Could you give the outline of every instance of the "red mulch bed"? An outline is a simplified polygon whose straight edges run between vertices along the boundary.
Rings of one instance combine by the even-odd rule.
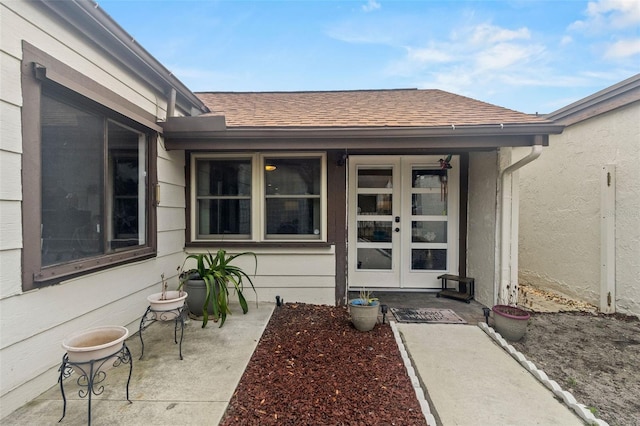
[[[427,425],[406,371],[390,326],[379,324],[370,332],[359,332],[351,325],[347,308],[301,304],[288,304],[276,308],[231,400],[221,425],[269,425],[276,424],[299,425]]]

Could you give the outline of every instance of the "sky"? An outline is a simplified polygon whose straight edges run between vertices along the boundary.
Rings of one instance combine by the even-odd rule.
[[[227,91],[244,92],[389,89],[405,88],[440,89],[527,113],[548,113],[640,73],[640,0],[491,1],[294,0],[286,1],[200,0],[98,0],[98,4],[140,44],[193,91]]]

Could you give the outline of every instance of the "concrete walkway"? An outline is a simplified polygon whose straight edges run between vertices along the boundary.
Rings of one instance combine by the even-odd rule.
[[[198,321],[191,320],[185,328],[182,349],[184,360],[179,359],[179,347],[174,342],[174,322],[155,322],[143,331],[144,357],[140,361],[141,347],[137,324],[128,327],[131,335],[126,342],[133,359],[133,371],[129,388],[131,404],[126,399],[126,384],[129,371],[129,365],[123,365],[109,370],[103,383],[105,392],[92,398],[92,425],[218,425],[270,318],[275,304],[262,302],[257,309],[253,304],[246,315],[242,315],[239,305],[231,305],[232,313],[222,328],[211,322],[203,329]],[[1,425],[56,425],[62,414],[63,404],[59,386],[55,385],[42,395],[1,420]],[[64,382],[67,401],[66,415],[60,425],[86,425],[88,400],[79,396],[75,373]],[[57,375],[50,378],[53,386],[57,380]],[[60,357],[65,353],[61,347]]]
[[[566,406],[557,400],[554,395],[478,327],[474,325],[427,324],[410,324],[396,323],[427,395],[433,414],[441,425],[520,425],[584,425],[583,421]]]

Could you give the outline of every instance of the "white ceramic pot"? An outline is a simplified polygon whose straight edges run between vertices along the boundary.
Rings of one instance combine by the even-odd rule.
[[[78,332],[71,335],[64,339],[62,345],[67,352],[69,361],[73,363],[87,363],[93,360],[105,358],[116,354],[122,349],[124,340],[128,337],[129,333],[127,328],[120,326],[102,326]]]
[[[525,334],[530,317],[529,313],[519,308],[505,305],[495,305],[492,309],[494,313],[494,328],[504,339],[514,342],[519,341]]]
[[[183,306],[188,295],[188,293],[184,291],[166,291],[166,300],[161,300],[162,293],[156,293],[147,297],[152,310],[155,314],[155,318],[158,320],[172,320],[176,318],[179,312],[178,310]]]

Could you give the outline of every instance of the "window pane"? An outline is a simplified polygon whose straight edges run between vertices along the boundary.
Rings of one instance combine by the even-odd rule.
[[[204,199],[198,201],[198,234],[202,236],[215,234],[220,235],[241,235],[250,236],[251,230],[251,199]]]
[[[289,158],[283,159],[269,158],[265,158],[265,189],[266,195],[319,195],[321,174],[320,172],[321,162],[319,158]]]
[[[440,188],[442,183],[446,180],[447,170],[421,169],[412,169],[412,184],[413,188]]]
[[[112,195],[112,210],[110,211],[109,234],[110,249],[115,250],[126,247],[145,244],[146,214],[146,193],[145,189],[146,171],[146,145],[144,135],[112,122],[108,122],[109,182],[109,190]]]
[[[412,215],[426,215],[447,216],[447,198],[446,194],[439,194],[430,193],[428,194],[412,194]]]
[[[290,235],[302,235],[320,237],[320,198],[269,198],[266,202],[267,234]]]
[[[197,196],[251,196],[251,159],[237,159],[203,160],[205,159],[196,161],[196,166],[198,175],[197,180]]]
[[[246,239],[251,238],[251,210],[252,162],[250,158],[234,159],[198,159],[196,163],[197,183],[197,234],[201,237],[216,235],[221,236],[226,235]]]
[[[41,103],[42,203],[42,222],[41,226],[42,246],[42,266],[48,266],[77,259],[93,256],[103,251],[103,234],[101,230],[103,202],[103,189],[102,179],[103,173],[104,121],[102,117],[87,113],[43,94]]]

